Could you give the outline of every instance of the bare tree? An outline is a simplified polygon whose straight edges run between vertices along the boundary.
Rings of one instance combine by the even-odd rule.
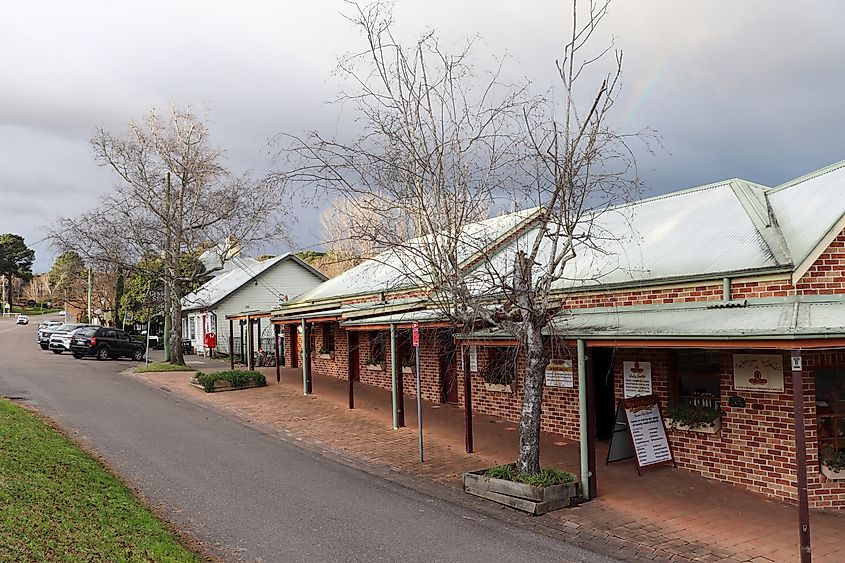
[[[612,127],[609,118],[619,87],[623,55],[611,47],[588,55],[590,39],[608,11],[609,1],[590,4],[583,10],[573,1],[571,34],[556,68],[560,81],[556,94],[527,98],[524,87],[499,84],[497,71],[487,80],[479,80],[470,63],[470,43],[455,56],[445,52],[432,32],[407,49],[392,34],[390,9],[380,2],[364,7],[355,4],[352,22],[360,28],[368,44],[362,53],[342,59],[339,69],[357,88],[341,98],[355,107],[357,120],[366,130],[351,142],[325,138],[318,133],[294,139],[284,155],[292,166],[278,174],[286,181],[313,186],[344,197],[373,219],[355,236],[371,240],[377,249],[387,250],[376,258],[400,272],[396,280],[428,288],[433,306],[465,333],[484,325],[514,336],[526,357],[517,470],[528,475],[539,473],[541,404],[545,368],[549,362],[547,328],[564,307],[560,289],[573,274],[566,268],[581,251],[603,252],[616,235],[602,229],[601,214],[635,194],[639,186],[629,140],[643,135],[626,136]],[[519,202],[525,211],[514,218],[479,222],[491,208],[502,208],[502,202]],[[592,69],[607,54],[615,54],[614,65],[591,85]],[[503,248],[491,243],[518,223],[521,218],[523,232]],[[406,218],[408,229],[398,232],[380,229],[378,225]]]
[[[283,220],[284,200],[276,186],[235,176],[224,166],[224,152],[213,146],[205,121],[190,110],[173,107],[164,117],[153,109],[141,123],[131,122],[127,131],[117,136],[100,128],[91,141],[96,160],[116,173],[119,181],[113,192],[102,195],[97,207],[75,218],[61,218],[52,228],[52,239],[59,248],[75,251],[88,262],[116,268],[126,273],[140,273],[161,276],[169,295],[171,321],[169,358],[173,363],[184,364],[181,348],[181,298],[184,288],[206,273],[197,260],[186,261],[185,256],[197,256],[201,249],[213,248],[219,257],[219,269],[235,247],[241,248],[276,237],[286,237]],[[143,272],[144,264],[155,263],[149,257],[159,257],[164,265],[163,272]],[[185,269],[185,263],[198,265]]]

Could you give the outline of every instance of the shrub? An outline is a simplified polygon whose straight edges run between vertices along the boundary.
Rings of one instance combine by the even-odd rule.
[[[197,372],[196,378],[203,387],[206,392],[213,392],[215,381],[227,381],[235,388],[242,388],[248,384],[253,383],[262,386],[266,386],[266,377],[262,374],[256,371],[240,370],[228,370],[224,371],[211,373]]]
[[[513,463],[494,467],[487,470],[483,476],[487,477],[506,480],[538,487],[544,487],[561,484],[571,483],[576,481],[575,475],[569,472],[550,468],[544,469],[535,475],[526,475],[518,473]]]
[[[821,462],[835,472],[845,470],[845,452],[837,450],[829,446],[822,449],[820,455]]]
[[[667,416],[672,419],[674,424],[679,424],[694,428],[706,426],[712,423],[721,416],[721,411],[717,408],[694,406],[688,403],[682,402],[680,403],[670,404],[667,410]]]

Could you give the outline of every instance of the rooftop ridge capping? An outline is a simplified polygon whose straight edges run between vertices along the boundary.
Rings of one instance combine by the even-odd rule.
[[[733,179],[731,183],[731,188],[776,262],[780,264],[792,264],[791,257],[784,237],[768,199],[765,186],[740,179]]]
[[[845,166],[845,159],[803,175],[797,178],[788,181],[776,186],[772,187],[767,190],[768,194],[772,194],[794,186],[807,181],[834,171]]]

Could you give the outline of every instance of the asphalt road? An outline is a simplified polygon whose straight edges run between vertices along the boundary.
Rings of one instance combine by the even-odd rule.
[[[0,320],[0,394],[25,401],[83,439],[181,528],[207,545],[211,552],[225,560],[292,561],[604,561],[608,559],[442,500],[437,499],[336,462],[242,424],[222,414],[177,397],[119,372],[135,364],[130,361],[75,360],[67,354],[57,355],[41,350],[35,340],[37,316],[29,326],[16,326],[11,319]]]

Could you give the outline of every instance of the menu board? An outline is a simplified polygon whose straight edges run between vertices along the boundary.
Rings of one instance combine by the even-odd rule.
[[[652,381],[651,362],[627,361],[623,363],[623,390],[624,398],[629,398],[639,396],[645,396],[653,394]]]
[[[660,410],[658,398],[654,395],[623,400],[624,411],[628,422],[628,427],[633,444],[638,467],[640,468],[674,461]]]
[[[548,365],[545,371],[545,386],[550,387],[559,387],[574,388],[574,377],[572,364],[571,360],[565,360],[563,361]]]

